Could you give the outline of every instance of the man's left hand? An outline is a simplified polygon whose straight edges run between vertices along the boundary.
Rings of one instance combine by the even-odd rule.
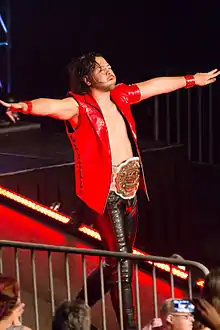
[[[204,86],[212,83],[216,81],[216,77],[220,74],[220,70],[219,72],[218,69],[215,69],[207,73],[196,73],[194,76],[195,80],[195,84],[198,86]]]

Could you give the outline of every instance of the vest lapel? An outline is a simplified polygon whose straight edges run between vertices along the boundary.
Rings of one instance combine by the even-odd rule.
[[[98,104],[94,98],[88,94],[86,94],[85,97],[85,101],[87,105],[86,108],[86,112],[87,116],[91,123],[92,127],[93,127],[95,132],[99,137],[100,139],[109,150],[110,151],[109,141],[107,128],[105,122],[105,121],[100,108]]]

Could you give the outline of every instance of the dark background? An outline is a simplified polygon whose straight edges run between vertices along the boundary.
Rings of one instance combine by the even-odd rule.
[[[213,1],[139,1],[130,3],[126,2],[114,2],[75,1],[65,0],[61,3],[60,1],[36,1],[21,0],[12,2],[12,44],[14,89],[23,97],[56,96],[63,96],[67,89],[67,83],[65,75],[65,67],[71,58],[85,52],[94,51],[102,53],[112,65],[116,72],[119,81],[124,81],[128,83],[147,79],[153,76],[168,74],[182,74],[208,70],[219,66],[219,43],[218,38],[220,6]]]
[[[68,89],[67,65],[71,58],[90,51],[100,52],[111,64],[117,76],[119,82],[131,83],[146,80],[155,76],[172,75],[181,75],[189,73],[204,72],[220,66],[220,56],[218,35],[219,31],[219,24],[220,4],[216,1],[197,0],[175,1],[138,1],[134,2],[120,1],[76,1],[66,0],[62,1],[42,0],[11,0],[11,28],[12,50],[12,90],[15,97],[19,100],[23,100],[41,97],[64,97]],[[145,111],[134,111],[137,122],[139,135],[144,138],[148,136],[145,129],[150,130],[150,125],[146,126],[143,119],[149,120],[152,116],[152,100],[148,100],[137,106]],[[4,16],[7,0],[1,0],[0,9]],[[47,119],[48,123],[58,127],[60,123]],[[217,82],[213,93],[218,97],[217,88]]]

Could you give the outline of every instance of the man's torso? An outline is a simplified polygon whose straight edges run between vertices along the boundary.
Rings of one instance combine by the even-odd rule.
[[[113,191],[118,187],[124,196],[124,177],[129,178],[127,187],[130,195],[131,190],[137,189],[139,167],[133,157],[138,157],[141,173],[143,172],[143,167],[141,161],[136,139],[135,123],[131,113],[130,106],[139,100],[140,94],[136,86],[119,85],[111,94],[112,103],[108,102],[109,108],[99,104],[90,94],[80,95],[70,93],[75,99],[79,105],[79,117],[68,120],[74,131],[69,130],[67,125],[67,132],[74,149],[75,161],[76,194],[89,206],[102,215],[104,211],[108,195],[113,183]],[[125,191],[126,198],[130,198]],[[98,192],[100,198],[96,198]]]
[[[124,161],[132,157],[133,155],[131,144],[129,139],[128,136],[127,128],[124,119],[114,103],[112,103],[112,108],[110,109],[101,109],[106,125],[108,133],[112,159],[112,165],[116,166],[120,164]]]
[[[130,158],[133,157],[133,153],[131,144],[129,139],[126,125],[125,120],[122,115],[119,111],[114,103],[112,101],[111,107],[107,108],[108,107],[100,107],[107,129],[109,140],[110,149],[111,151],[112,165],[116,166],[120,164]],[[79,119],[79,115],[76,115],[74,119],[75,124],[77,127]]]

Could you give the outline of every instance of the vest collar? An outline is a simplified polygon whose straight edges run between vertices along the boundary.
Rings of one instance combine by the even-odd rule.
[[[85,94],[85,99],[86,103],[102,112],[100,107],[97,102],[93,97],[91,94]],[[122,111],[118,97],[116,96],[116,92],[115,94],[113,89],[110,93],[110,96],[112,100],[118,109],[122,112]]]

